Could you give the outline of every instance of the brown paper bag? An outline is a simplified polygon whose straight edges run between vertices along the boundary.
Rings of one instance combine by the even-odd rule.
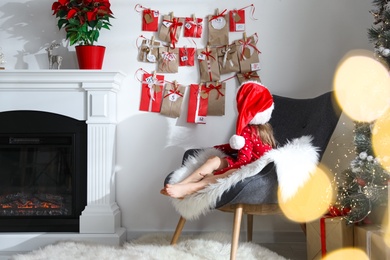
[[[248,81],[257,81],[261,83],[261,79],[257,72],[253,71],[249,71],[251,72],[242,73],[238,73],[236,74],[240,85],[245,82]]]
[[[158,57],[158,61],[157,72],[160,73],[176,73],[178,72],[179,62],[179,50],[178,48],[174,49],[167,47],[159,47],[158,50],[159,55]]]
[[[157,62],[158,56],[158,47],[160,46],[160,42],[154,40],[153,36],[152,39],[145,39],[143,40],[141,45],[139,48],[138,56],[138,60],[142,62],[155,63]]]
[[[220,74],[224,74],[232,72],[236,72],[240,71],[240,67],[238,59],[237,50],[237,46],[234,44],[230,45],[227,45],[220,47],[217,48],[218,61],[220,72]]]
[[[227,10],[225,9],[222,13],[218,13],[215,15],[209,15],[208,18],[208,27],[209,31],[208,38],[208,44],[214,46],[225,45],[229,44],[229,29],[228,14],[225,14]]]
[[[184,18],[179,18],[168,15],[164,15],[161,24],[158,34],[159,39],[165,42],[169,42],[170,43],[172,48],[175,48],[178,41],[179,40],[180,32],[184,22]]]
[[[246,37],[243,39],[234,41],[234,42],[237,46],[238,50],[238,56],[240,65],[240,69],[241,73],[260,70],[259,55],[261,53],[256,46],[257,42],[257,37],[256,39],[254,35],[247,38]]]
[[[218,81],[220,78],[220,73],[217,59],[217,55],[216,48],[206,48],[204,49],[198,49],[197,52],[197,59],[199,64],[200,80],[201,82]]]
[[[206,85],[205,91],[208,95],[208,110],[207,115],[216,116],[221,116],[225,115],[225,83],[213,82],[207,82]]]
[[[172,83],[168,83],[165,85],[165,89],[160,114],[164,115],[169,117],[176,118],[180,116],[183,98],[185,91],[186,88],[174,82],[172,85]]]

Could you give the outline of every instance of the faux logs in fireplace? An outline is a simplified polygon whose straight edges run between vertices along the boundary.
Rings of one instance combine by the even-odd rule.
[[[87,183],[87,125],[85,121],[81,121],[61,115],[46,112],[34,111],[10,111],[0,113],[0,231],[7,232],[79,232],[79,217],[87,203],[86,187]]]

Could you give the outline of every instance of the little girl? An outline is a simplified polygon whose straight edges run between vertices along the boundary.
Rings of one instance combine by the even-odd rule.
[[[174,198],[182,198],[203,189],[206,185],[217,182],[218,178],[223,178],[228,176],[237,169],[258,159],[267,152],[276,146],[272,128],[268,122],[271,117],[271,114],[274,107],[272,96],[267,88],[257,82],[250,81],[242,84],[237,94],[237,102],[238,116],[236,128],[236,134],[232,136],[228,144],[215,146],[213,147],[220,150],[229,155],[222,158],[215,156],[210,158],[202,165],[185,179],[180,182],[173,184],[167,184],[161,191],[162,194],[170,196]],[[231,156],[237,152],[237,156]]]

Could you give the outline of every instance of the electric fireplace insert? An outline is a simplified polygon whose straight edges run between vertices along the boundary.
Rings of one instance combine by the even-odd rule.
[[[81,121],[61,115],[46,112],[34,111],[11,111],[0,113],[0,231],[5,232],[66,232],[79,232],[79,217],[87,202],[86,194],[87,186],[87,125],[85,121]]]

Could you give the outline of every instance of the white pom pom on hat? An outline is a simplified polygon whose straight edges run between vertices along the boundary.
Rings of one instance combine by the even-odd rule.
[[[231,148],[238,150],[244,147],[245,143],[245,139],[240,135],[242,131],[246,126],[250,124],[255,125],[265,124],[270,120],[271,116],[274,106],[273,98],[269,90],[264,86],[260,83],[255,81],[247,81],[242,84],[239,89],[236,96],[238,115],[236,126],[236,134],[231,137],[229,141]]]

